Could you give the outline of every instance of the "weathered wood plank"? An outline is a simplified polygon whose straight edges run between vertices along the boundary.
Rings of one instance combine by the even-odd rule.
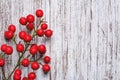
[[[44,75],[41,69],[36,72],[38,76],[36,80],[43,80],[41,79],[48,80],[120,80],[120,43],[120,27],[119,29],[120,23],[120,16],[119,18],[120,10],[120,1],[118,0],[18,0],[0,0],[0,33],[0,44],[5,43],[12,45],[13,45],[13,43],[7,42],[4,40],[3,35],[4,31],[6,30],[8,25],[12,23],[16,25],[17,27],[17,32],[25,28],[18,24],[18,21],[20,16],[24,16],[30,13],[35,15],[35,10],[39,8],[43,9],[45,13],[44,17],[49,25],[49,26],[54,32],[54,36],[50,39],[40,39],[40,38],[35,40],[38,44],[43,43],[47,45],[47,51],[46,55],[50,55],[52,59],[51,64],[51,71],[48,75]],[[14,54],[8,58],[8,56],[5,56],[6,60],[10,60],[8,66],[11,65],[11,67],[6,67],[7,73],[6,72],[7,75],[16,62],[17,56],[16,52],[14,52]],[[30,67],[27,69],[22,67],[23,71],[23,76],[27,75],[27,73],[31,71]]]

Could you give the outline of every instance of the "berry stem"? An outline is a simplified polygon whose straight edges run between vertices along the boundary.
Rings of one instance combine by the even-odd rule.
[[[17,46],[17,43],[15,39],[13,39],[13,41]]]
[[[37,58],[36,60],[32,61],[29,62],[32,62],[37,61],[41,59],[41,57]]]
[[[13,40],[13,41],[17,46],[16,37],[17,35],[15,35],[12,40]]]
[[[43,65],[40,61],[39,64],[43,66]]]
[[[6,55],[4,54],[2,54],[1,57],[4,58],[2,57]]]
[[[32,55],[27,55],[26,59],[27,58],[28,58]]]
[[[3,66],[2,69],[3,79],[6,80],[5,71]]]
[[[12,39],[15,44],[16,46],[17,44],[17,43],[16,39],[17,35],[15,35],[13,39]],[[19,58],[20,57],[20,53],[18,53]]]

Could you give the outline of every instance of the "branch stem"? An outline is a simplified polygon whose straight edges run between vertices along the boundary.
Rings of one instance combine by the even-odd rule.
[[[3,79],[6,80],[5,71],[3,66],[2,69]]]

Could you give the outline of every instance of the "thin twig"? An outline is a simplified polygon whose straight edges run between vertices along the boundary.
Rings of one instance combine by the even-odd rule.
[[[41,59],[41,57],[40,57],[35,60],[29,62],[32,62],[37,61]]]
[[[13,39],[12,39],[15,44],[17,45],[16,38],[17,35],[15,35]]]
[[[43,66],[43,65],[40,61],[39,64]]]
[[[2,69],[3,79],[6,80],[5,71],[3,66]]]
[[[2,54],[1,57],[4,57],[5,55],[6,54]]]

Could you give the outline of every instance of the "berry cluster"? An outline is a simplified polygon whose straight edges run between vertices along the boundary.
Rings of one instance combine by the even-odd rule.
[[[6,40],[10,40],[14,42],[16,46],[16,50],[18,53],[18,55],[19,57],[15,67],[14,67],[12,72],[8,75],[8,77],[7,78],[4,72],[3,73],[3,80],[7,80],[11,79],[12,74],[13,76],[13,80],[35,80],[36,76],[36,73],[34,71],[38,70],[41,66],[44,73],[48,73],[50,71],[50,67],[49,65],[51,58],[48,56],[44,56],[47,50],[45,45],[44,44],[40,44],[38,45],[32,42],[32,40],[36,37],[45,37],[50,38],[52,36],[53,32],[51,29],[48,29],[48,24],[47,26],[46,20],[45,22],[43,18],[42,20],[42,18],[44,14],[42,10],[41,9],[37,9],[39,10],[36,10],[36,14],[37,18],[41,19],[40,20],[40,22],[37,27],[35,24],[35,16],[31,14],[27,15],[26,17],[22,17],[19,19],[19,23],[27,28],[25,29],[27,30],[23,30],[18,33],[18,35],[15,34],[16,30],[16,26],[12,24],[8,26],[8,30],[5,31],[4,34]],[[13,51],[13,47],[9,45],[5,44],[2,44],[1,47],[0,61],[0,65],[1,69],[3,69],[2,71],[5,69],[3,68],[5,64],[4,56],[7,55],[12,55]],[[22,73],[22,69],[20,69],[20,65],[23,65],[21,66],[26,67],[31,66],[31,68],[33,71],[29,73],[28,74],[26,77],[22,77],[21,75]],[[20,39],[20,40],[18,43],[16,40],[17,35]],[[27,54],[27,56],[24,55],[28,50],[29,54]],[[37,58],[33,58],[36,56],[37,54]],[[43,62],[41,62],[42,60]],[[42,63],[44,62],[44,64]]]

